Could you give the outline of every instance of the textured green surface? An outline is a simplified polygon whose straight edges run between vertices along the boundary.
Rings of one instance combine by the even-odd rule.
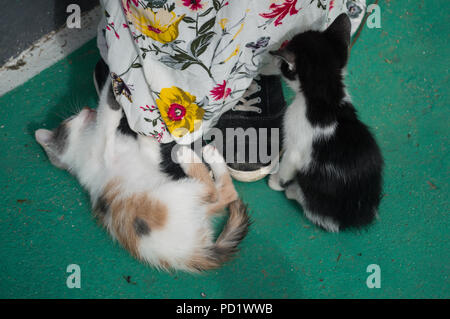
[[[110,239],[91,217],[87,195],[69,174],[52,167],[40,147],[33,141],[33,131],[40,126],[53,127],[59,122],[58,115],[67,115],[76,107],[97,104],[91,77],[98,54],[93,41],[20,87],[0,98],[0,200],[2,204],[0,216],[0,298],[94,298],[117,297],[168,298],[335,298],[391,298],[450,297],[449,272],[448,138],[449,134],[448,111],[448,68],[450,64],[448,44],[449,1],[380,1],[382,9],[382,29],[365,29],[353,50],[348,70],[348,86],[362,119],[373,128],[386,160],[384,197],[380,210],[380,220],[367,230],[337,234],[328,234],[311,225],[302,215],[298,206],[268,188],[265,180],[250,184],[236,183],[237,189],[249,206],[254,223],[238,257],[221,269],[202,275],[160,273],[136,261]],[[80,264],[82,275],[82,289],[67,289],[66,284],[66,267],[70,264]],[[366,285],[366,266],[377,263],[381,268],[381,289],[368,289]],[[130,284],[123,277],[130,276]]]

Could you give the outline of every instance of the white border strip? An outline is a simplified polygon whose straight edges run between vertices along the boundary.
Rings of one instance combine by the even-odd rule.
[[[93,38],[97,35],[97,28],[101,18],[102,14],[100,6],[98,6],[88,12],[84,13],[81,17],[81,29],[70,29],[65,26],[57,31],[53,31],[37,41],[18,56],[9,60],[5,65],[0,68],[0,97],[11,90],[22,84],[71,53]]]

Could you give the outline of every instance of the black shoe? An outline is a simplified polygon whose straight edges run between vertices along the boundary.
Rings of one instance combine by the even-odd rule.
[[[109,68],[108,66],[102,58],[100,58],[95,67],[93,77],[94,85],[96,89],[98,95],[100,95],[100,92],[104,85],[105,84],[110,72],[109,73]]]
[[[271,172],[278,163],[281,148],[282,132],[281,128],[283,116],[286,105],[282,90],[281,81],[279,76],[261,76],[254,80],[237,105],[221,116],[216,126],[222,131],[223,137],[223,154],[233,178],[240,181],[249,182],[261,179]],[[245,147],[241,148],[239,153],[237,142],[237,137],[233,135],[227,137],[226,128],[241,128],[245,131],[250,128],[255,128],[257,135],[256,140],[245,137]],[[260,157],[260,142],[267,135],[267,142],[265,148],[262,152],[270,157],[265,159]],[[227,156],[227,145],[233,145],[229,143],[234,143],[234,156]],[[277,134],[273,136],[274,140],[272,142],[272,128],[278,129]],[[257,154],[249,154],[252,149],[257,150]],[[267,128],[267,133],[261,131],[260,128]],[[243,150],[246,154],[241,154]],[[272,147],[275,151],[271,152]]]

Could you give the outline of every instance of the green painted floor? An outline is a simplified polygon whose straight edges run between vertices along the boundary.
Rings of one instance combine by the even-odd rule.
[[[0,298],[324,298],[450,298],[449,208],[448,199],[449,74],[450,56],[448,41],[450,2],[446,0],[415,0],[393,1],[380,1],[382,12],[382,29],[364,29],[353,50],[348,70],[349,90],[363,120],[371,126],[382,148],[386,163],[384,196],[380,209],[380,219],[365,231],[330,234],[316,228],[303,217],[300,208],[281,194],[270,190],[265,180],[250,184],[236,183],[237,189],[249,206],[254,223],[238,257],[219,270],[200,275],[160,273],[136,261],[110,239],[91,217],[87,196],[72,176],[53,167],[33,138],[34,130],[43,126],[51,128],[77,108],[86,105],[96,106],[96,95],[92,81],[92,70],[98,58],[95,41],[90,42],[67,58],[46,70],[20,87],[0,98],[0,237]],[[77,263],[81,268],[81,289],[67,289],[66,284],[66,266]],[[366,286],[367,268],[371,263],[381,266],[381,289],[370,289]]]

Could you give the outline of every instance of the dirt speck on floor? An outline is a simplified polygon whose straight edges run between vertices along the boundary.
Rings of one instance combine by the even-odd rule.
[[[428,185],[432,188],[430,189],[437,189],[437,186],[430,181],[427,181]]]
[[[136,282],[131,281],[131,276],[127,275],[129,276],[124,275],[123,277],[127,282],[127,283],[131,284],[136,285]]]

